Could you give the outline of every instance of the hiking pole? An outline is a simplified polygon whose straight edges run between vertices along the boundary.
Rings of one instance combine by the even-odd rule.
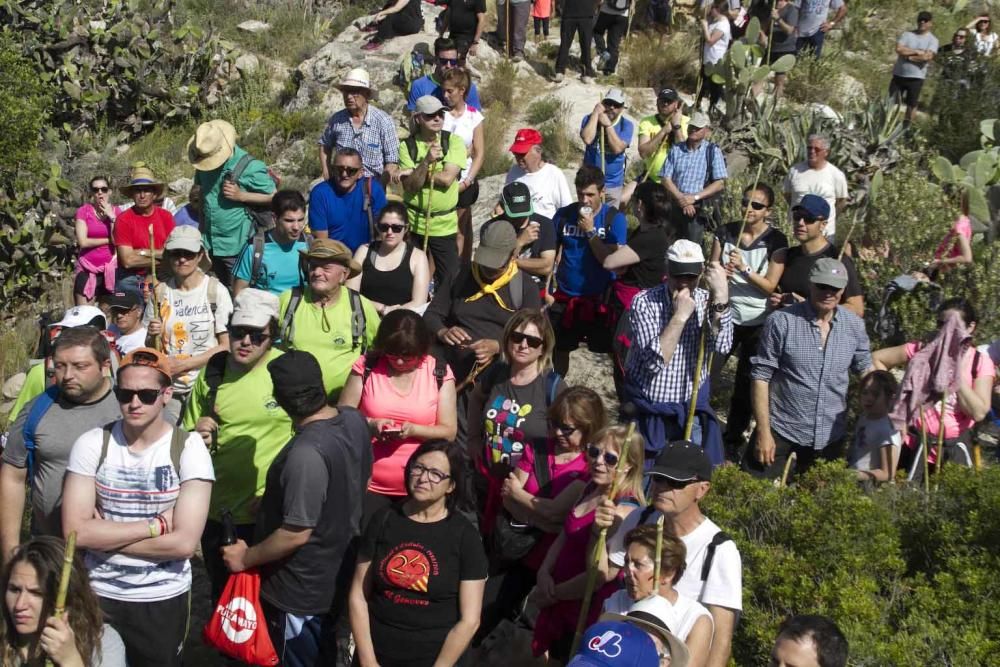
[[[64,615],[67,594],[71,576],[76,544],[77,532],[72,530],[67,538],[60,580],[53,614],[56,618],[60,618]],[[54,662],[48,657],[45,662],[46,667],[52,667]]]
[[[593,549],[590,563],[588,567],[585,592],[583,597],[570,653],[571,656],[575,654],[586,626],[587,618],[596,582],[597,572],[602,552],[605,548],[608,528],[601,528]],[[635,432],[636,424],[634,418],[636,410],[634,404],[628,402],[621,407],[622,413],[628,416],[629,422],[622,452],[619,452],[619,458],[614,470],[614,474],[607,498],[613,501],[616,495],[621,468],[631,448],[631,442]]]
[[[939,487],[940,475],[944,465],[944,430],[943,419],[939,419],[939,431],[937,439],[936,459],[935,466],[936,475],[934,487],[936,493]],[[946,389],[943,393],[941,404],[941,410],[942,416],[947,405],[948,393]]]
[[[786,488],[788,479],[793,463],[795,463],[797,459],[797,453],[792,452],[786,461],[780,483],[779,488]]]
[[[657,531],[656,536],[656,545],[654,567],[654,587],[658,592],[661,570],[661,564],[663,544],[664,516],[661,514],[657,521],[656,527]]]
[[[699,335],[699,344],[692,384],[692,393],[684,429],[683,440],[690,440],[694,422],[696,409],[697,399],[700,388],[702,374],[705,356],[706,336],[706,331],[711,325],[709,320],[711,315],[706,308],[705,320],[701,327],[701,331]]]
[[[602,174],[606,176],[605,138],[606,130],[604,126],[600,126],[600,140],[601,170]],[[606,190],[602,189],[601,199],[603,204],[605,197]]]
[[[510,13],[511,0],[506,0],[505,5],[505,27],[504,31],[505,49],[505,55],[508,60],[512,57],[512,35]]]
[[[925,419],[924,407],[921,405],[920,409],[921,431],[921,445],[923,452],[922,458],[923,472],[923,481],[925,496],[929,493],[929,455],[927,437],[927,429]]]
[[[438,161],[434,161],[428,168],[428,179],[429,189],[427,199],[424,219],[423,242],[423,250],[425,254],[428,250],[429,238],[429,229],[431,212],[432,208],[431,206],[434,189],[434,172]],[[439,134],[435,133],[434,143],[439,142]]]
[[[154,319],[159,317],[158,306],[156,299],[155,292],[157,283],[155,253],[155,244],[154,227],[152,223],[148,227],[150,252],[151,270],[151,276],[152,280],[149,291],[149,302],[151,309],[150,318]],[[160,351],[162,343],[162,328],[161,333],[153,336],[153,348]]]
[[[851,226],[848,228],[848,232],[845,237],[837,258],[839,262],[843,260],[842,259],[848,246],[850,239],[858,222],[858,211],[857,208],[853,217]]]

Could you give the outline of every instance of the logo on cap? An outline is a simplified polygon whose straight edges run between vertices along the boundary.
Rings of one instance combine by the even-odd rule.
[[[592,638],[588,645],[589,649],[603,654],[610,658],[618,657],[622,652],[621,642],[622,636],[614,631],[608,630],[599,636]]]

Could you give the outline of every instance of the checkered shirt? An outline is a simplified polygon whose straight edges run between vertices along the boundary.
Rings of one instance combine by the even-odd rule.
[[[360,129],[356,129],[347,110],[338,111],[331,116],[318,143],[323,146],[331,153],[338,148],[353,148],[359,152],[362,158],[365,176],[379,177],[383,171],[386,164],[399,163],[399,144],[394,123],[389,115],[381,110],[369,105]]]
[[[672,146],[660,172],[660,178],[669,177],[680,192],[687,194],[699,193],[710,182],[726,179],[728,175],[724,156],[717,144],[703,140],[695,150],[689,148],[687,142],[678,142]],[[709,151],[712,151],[712,171],[711,178],[707,178],[709,162]]]

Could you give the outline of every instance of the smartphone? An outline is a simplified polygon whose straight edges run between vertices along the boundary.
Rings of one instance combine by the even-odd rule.
[[[397,428],[388,428],[380,431],[380,437],[386,439],[395,438],[399,438],[401,434],[401,429]]]

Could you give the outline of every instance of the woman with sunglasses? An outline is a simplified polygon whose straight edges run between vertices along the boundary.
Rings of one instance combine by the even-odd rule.
[[[990,56],[996,47],[998,39],[997,33],[991,31],[991,20],[989,16],[984,14],[977,17],[966,26],[966,30],[974,30],[974,45],[978,54],[982,56]]]
[[[73,292],[75,305],[92,305],[98,296],[114,292],[115,275],[117,264],[112,234],[115,220],[122,210],[110,203],[110,186],[107,178],[99,176],[90,180],[91,201],[78,208],[75,217],[75,231],[79,254],[76,265]]]
[[[402,503],[382,509],[364,529],[349,599],[351,629],[356,644],[355,664],[365,667],[424,667],[468,664],[461,659],[479,624],[488,563],[476,528],[459,513],[466,508],[463,498],[465,458],[458,444],[438,439],[425,442],[411,455],[405,470],[407,496]]]
[[[759,183],[744,190],[741,209],[745,222],[732,222],[717,230],[711,252],[711,261],[722,263],[728,274],[730,286],[729,299],[734,325],[732,355],[738,348],[738,360],[735,383],[736,387],[750,387],[750,359],[756,351],[762,326],[768,312],[768,296],[774,289],[781,274],[780,265],[770,262],[774,252],[788,248],[788,238],[769,223],[775,194],[768,184]],[[742,444],[742,435],[748,426],[751,415],[750,397],[746,391],[736,391],[732,395],[725,441],[728,454],[733,455],[737,447]],[[716,355],[712,370],[713,378],[725,364],[729,355]]]
[[[338,404],[357,408],[367,417],[372,433],[373,465],[364,505],[363,526],[376,511],[405,497],[407,489],[403,470],[412,453],[425,441],[435,439],[454,439],[457,427],[455,380],[450,368],[431,354],[432,335],[419,315],[409,309],[391,311],[381,322],[371,348],[355,362]]]
[[[378,240],[359,246],[353,258],[362,268],[361,273],[348,281],[346,286],[358,292],[371,301],[379,315],[384,316],[397,309],[406,308],[421,313],[427,307],[430,270],[426,253],[409,242],[407,208],[399,202],[389,202],[379,213],[376,225]]]
[[[458,233],[457,240],[459,255],[464,262],[471,262],[472,250],[472,207],[478,199],[479,189],[477,177],[484,160],[484,132],[482,111],[466,104],[466,98],[471,85],[471,78],[465,69],[458,67],[445,71],[441,85],[445,103],[449,108],[445,116],[443,129],[460,137],[465,144],[467,155],[466,165],[460,173],[458,208]]]
[[[588,576],[588,568],[592,566],[590,546],[596,509],[615,486],[616,523],[621,521],[639,506],[645,505],[643,490],[644,441],[640,433],[633,434],[630,442],[626,442],[627,427],[618,425],[602,429],[586,448],[590,479],[566,517],[562,530],[548,551],[539,569],[537,584],[528,599],[541,609],[535,623],[532,649],[535,656],[547,655],[563,662],[568,659]],[[588,626],[597,620],[604,601],[618,588],[618,567],[599,568],[587,616]],[[624,457],[619,468],[619,457]]]

